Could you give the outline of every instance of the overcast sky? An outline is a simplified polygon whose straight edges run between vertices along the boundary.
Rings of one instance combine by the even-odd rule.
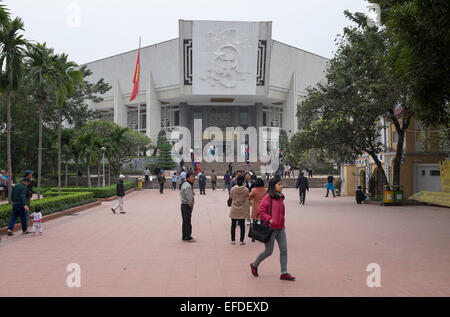
[[[344,17],[343,10],[368,12],[368,2],[361,0],[186,0],[41,0],[3,0],[13,15],[21,17],[25,23],[25,37],[30,40],[45,42],[59,53],[64,52],[69,54],[71,60],[81,64],[129,51],[138,48],[139,36],[142,36],[142,46],[146,46],[178,37],[178,20],[273,21],[273,39],[328,58],[332,57],[336,48],[334,40],[350,22]]]

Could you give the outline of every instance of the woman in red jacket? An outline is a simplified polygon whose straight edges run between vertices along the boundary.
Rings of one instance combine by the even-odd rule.
[[[264,223],[269,225],[273,231],[269,242],[265,244],[265,251],[258,256],[254,263],[250,264],[252,274],[256,277],[258,277],[258,267],[260,263],[273,254],[274,246],[276,240],[280,249],[281,280],[293,281],[296,279],[287,272],[287,239],[285,229],[285,210],[284,201],[285,197],[282,193],[283,186],[280,177],[277,176],[270,181],[268,194],[262,200],[259,211],[259,216]]]

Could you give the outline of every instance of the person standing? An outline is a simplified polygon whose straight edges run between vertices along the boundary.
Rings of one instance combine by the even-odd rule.
[[[356,195],[356,200],[357,204],[362,204],[366,199],[366,197],[364,193],[363,194],[363,190],[362,186],[358,186],[357,188]]]
[[[191,161],[192,162],[196,161],[195,160],[194,149],[191,147],[190,151]]]
[[[230,196],[231,187],[230,189],[231,176],[229,172],[230,171],[227,171],[224,176],[224,187],[223,191],[225,191],[225,189],[229,189],[228,190]]]
[[[13,187],[12,194],[12,199],[13,207],[7,233],[9,236],[13,236],[13,230],[17,220],[20,216],[23,234],[31,234],[28,230],[28,224],[27,220],[26,213],[28,213],[30,209],[27,205],[27,188],[31,182],[29,178],[24,178],[21,182]]]
[[[335,192],[334,182],[334,178],[331,173],[330,173],[327,180],[328,180],[328,183],[326,187],[327,189],[327,193],[325,197],[328,198],[329,194],[330,189],[331,190],[334,198],[336,197]]]
[[[28,186],[27,187],[27,193],[26,197],[27,201],[27,205],[30,210],[31,206],[31,202],[33,194],[32,182],[33,178],[33,171],[29,170],[28,169],[25,173],[25,178],[31,179],[30,180],[30,182]]]
[[[160,194],[163,194],[164,192],[164,188],[166,181],[166,179],[163,173],[160,173],[158,180],[160,188]]]
[[[212,186],[212,190],[215,191],[216,191],[217,185],[217,173],[216,175],[215,170],[212,170],[211,178]]]
[[[260,220],[259,215],[259,210],[260,204],[262,200],[267,193],[267,191],[265,188],[264,180],[262,178],[258,178],[255,183],[251,192],[248,199],[252,201],[252,207],[251,218],[254,222]],[[255,242],[254,238],[251,242]]]
[[[283,185],[280,177],[276,177],[270,181],[268,194],[263,199],[260,206],[259,213],[262,221],[270,226],[272,233],[269,241],[265,245],[265,251],[260,254],[254,262],[250,264],[251,272],[253,276],[258,277],[258,267],[264,260],[273,254],[275,240],[277,241],[280,251],[280,258],[281,274],[280,279],[286,281],[294,281],[295,277],[288,273],[287,268],[288,259],[287,254],[287,239],[285,227],[285,207],[284,202],[285,198],[282,193]]]
[[[231,162],[230,162],[228,166],[228,169],[230,176],[233,175],[233,166]]]
[[[192,237],[192,227],[191,222],[192,214],[195,202],[195,194],[193,189],[195,177],[194,174],[188,173],[186,178],[186,182],[182,186],[180,193],[181,199],[181,210],[183,222],[182,227],[182,240],[188,242],[197,242],[197,240]]]
[[[145,183],[149,183],[149,178],[151,173],[148,167],[147,166],[144,173],[145,177]]]
[[[305,205],[306,193],[307,190],[309,193],[309,186],[308,179],[305,177],[303,172],[301,172],[299,177],[297,181],[296,189],[299,189],[300,200],[300,204]]]
[[[116,214],[117,211],[120,207],[120,214],[126,214],[126,212],[124,210],[124,199],[125,195],[124,184],[125,177],[124,175],[120,175],[119,178],[119,180],[116,186],[116,189],[117,203],[115,207],[111,209],[114,214]]]
[[[200,195],[206,195],[206,190],[207,178],[205,174],[206,173],[200,173],[199,176],[199,181]]]
[[[158,178],[161,173],[161,169],[159,165],[155,167],[154,172],[155,177]]]
[[[35,211],[30,216],[33,220],[33,226],[32,233],[34,237],[35,235],[37,230],[39,230],[39,234],[42,235],[43,233],[42,224],[42,220],[43,216],[42,215],[41,208],[38,204],[35,208]]]
[[[237,185],[232,188],[230,196],[232,203],[230,211],[230,217],[232,221],[231,228],[231,244],[234,245],[236,244],[235,234],[236,236],[236,225],[239,224],[240,228],[240,244],[245,246],[245,219],[249,219],[249,206],[250,208],[249,199],[249,193],[248,189],[244,186],[245,178],[244,176],[238,176],[237,179]]]
[[[0,174],[0,186],[4,189],[5,193],[5,199],[8,199],[8,195],[9,193],[8,188],[8,184],[9,180],[7,176],[7,174],[3,169]]]
[[[178,179],[177,173],[175,172],[172,177],[172,191],[176,191]]]

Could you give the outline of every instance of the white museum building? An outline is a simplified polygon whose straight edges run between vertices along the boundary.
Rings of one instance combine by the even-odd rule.
[[[286,131],[289,137],[298,131],[297,106],[306,96],[306,89],[325,81],[328,59],[272,39],[272,22],[193,21],[179,20],[179,38],[141,48],[140,56],[140,87],[138,97],[130,102],[133,86],[132,81],[138,50],[128,52],[85,64],[94,74],[87,79],[94,83],[102,78],[114,87],[103,96],[104,100],[100,103],[89,105],[93,109],[102,111],[104,121],[112,121],[124,127],[128,127],[146,133],[155,143],[160,130],[172,131],[180,126],[193,130],[194,119],[202,119],[203,129],[214,126],[223,129],[230,127],[278,127]]]

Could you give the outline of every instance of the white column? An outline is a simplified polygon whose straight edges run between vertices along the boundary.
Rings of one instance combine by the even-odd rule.
[[[283,111],[283,129],[287,131],[289,139],[298,131],[297,107],[298,100],[297,93],[296,73],[294,72],[292,76],[290,87],[288,94],[288,98]]]
[[[161,129],[161,103],[159,102],[157,92],[156,92],[152,74],[150,71],[148,76],[147,99],[147,136],[151,138],[152,142],[156,145],[158,135]]]
[[[124,105],[122,96],[122,92],[120,88],[119,80],[114,81],[114,123],[115,123],[122,127],[127,127],[128,125],[128,110],[126,106]]]

